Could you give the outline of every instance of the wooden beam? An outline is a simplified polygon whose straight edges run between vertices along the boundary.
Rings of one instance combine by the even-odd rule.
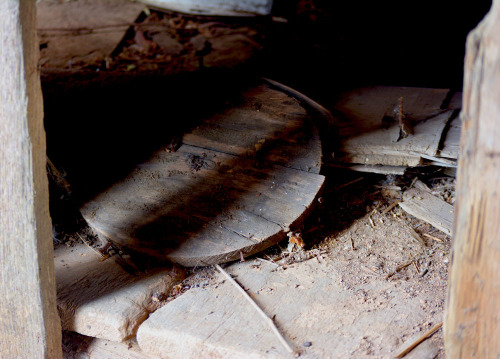
[[[0,358],[61,358],[61,339],[60,320],[57,314],[51,224],[48,208],[48,184],[45,170],[46,149],[40,79],[37,64],[39,51],[35,28],[35,0],[1,0],[0,6],[0,103]]]
[[[458,173],[457,198],[455,213],[455,234],[445,322],[445,341],[447,358],[497,358],[500,352],[500,278],[500,140],[500,26],[500,0],[494,0],[491,10],[477,28],[469,34],[466,47],[465,70],[462,117],[463,121]]]

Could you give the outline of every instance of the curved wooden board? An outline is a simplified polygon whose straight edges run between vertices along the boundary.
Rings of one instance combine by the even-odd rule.
[[[82,215],[96,232],[120,244],[156,257],[165,258],[186,266],[207,265],[229,261],[258,252],[283,239],[287,230],[301,222],[323,185],[324,177],[318,174],[321,162],[321,145],[313,124],[305,111],[295,100],[278,91],[261,86],[244,93],[238,105],[203,121],[201,125],[185,136],[181,147],[176,152],[158,151],[149,160],[137,165],[128,177],[104,191],[81,208]]]

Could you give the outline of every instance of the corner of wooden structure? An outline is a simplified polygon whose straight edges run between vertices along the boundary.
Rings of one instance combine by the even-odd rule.
[[[57,358],[62,356],[60,319],[57,313],[51,223],[48,200],[48,185],[46,173],[46,145],[43,124],[43,104],[38,66],[39,48],[36,33],[36,9],[34,0],[1,0],[0,5],[0,45],[2,52],[0,59],[0,251],[0,339],[0,357],[11,358]]]
[[[455,227],[452,262],[450,272],[444,325],[446,354],[450,358],[489,358],[498,357],[500,349],[500,304],[500,143],[497,139],[500,135],[500,30],[500,0],[494,0],[492,8],[480,24],[468,36],[466,50],[462,116],[463,120],[459,159],[457,191],[457,201],[455,205]]]

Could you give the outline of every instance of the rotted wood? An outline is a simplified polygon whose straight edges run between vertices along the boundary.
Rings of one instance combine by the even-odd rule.
[[[445,320],[445,342],[447,358],[497,358],[500,352],[500,302],[500,145],[498,139],[500,135],[500,68],[500,1],[495,0],[490,11],[476,29],[469,34],[466,47],[465,70],[462,117],[463,121],[459,159],[454,241]]]
[[[0,358],[61,358],[61,327],[56,308],[56,291],[54,269],[51,220],[49,215],[47,174],[45,170],[46,160],[46,150],[40,78],[37,66],[39,52],[35,29],[35,0],[5,0],[0,2],[0,46],[2,54],[0,60],[0,254]]]
[[[279,91],[261,85],[242,94],[239,104],[204,120],[198,127],[183,137],[183,144],[176,152],[158,151],[149,160],[138,165],[129,176],[85,204],[81,209],[83,216],[97,233],[118,243],[155,257],[166,258],[186,266],[207,265],[229,261],[258,252],[283,239],[288,228],[296,226],[305,218],[323,184],[325,178],[318,174],[321,166],[321,146],[317,131],[307,113],[296,100]]]

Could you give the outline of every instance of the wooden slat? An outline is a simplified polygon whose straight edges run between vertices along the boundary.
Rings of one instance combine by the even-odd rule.
[[[256,152],[269,162],[313,173],[319,173],[321,166],[321,146],[317,130],[306,112],[295,99],[279,91],[271,89],[266,86],[259,86],[248,91],[243,95],[246,103],[238,107],[228,109],[220,114],[207,119],[198,127],[184,136],[183,143],[235,155],[243,155]],[[255,146],[260,147],[257,152]]]
[[[161,301],[150,300],[154,296],[161,298],[166,298],[174,286],[184,280],[184,273],[169,266],[162,268],[155,268],[143,273],[134,275],[126,272],[113,258],[102,260],[101,256],[87,246],[82,244],[71,247],[61,246],[55,250],[55,267],[57,283],[57,303],[63,329],[98,338],[120,342],[134,336],[138,327],[148,315],[162,305]]]
[[[443,89],[408,88],[378,86],[370,88],[363,88],[346,94],[336,103],[335,107],[339,121],[339,132],[342,144],[336,158],[343,162],[370,165],[415,166],[420,165],[422,160],[419,154],[435,156],[441,139],[441,135],[453,112],[452,110],[442,110],[441,106],[450,90]],[[394,122],[386,129],[383,125],[383,117],[395,117],[393,112],[399,97],[403,97],[403,110],[413,127],[413,134],[398,140],[400,131],[398,123]]]
[[[0,250],[0,358],[61,358],[61,330],[56,304],[51,222],[48,210],[48,184],[45,170],[46,158],[45,133],[43,127],[43,112],[39,73],[37,69],[38,47],[35,30],[35,1],[5,0],[0,2],[0,46],[2,54],[0,58]]]
[[[443,148],[440,150],[439,155],[446,158],[457,159],[459,150],[460,137],[462,126],[462,119],[458,116],[450,123],[449,128],[446,134],[445,140],[443,144]]]
[[[433,89],[423,88],[401,87],[376,86],[372,87],[361,88],[345,94],[338,100],[334,106],[335,110],[343,115],[338,124],[341,138],[348,138],[354,135],[364,132],[368,132],[381,127],[382,118],[386,115],[392,115],[391,112],[397,104],[398,98],[403,96],[403,103],[404,111],[417,119],[424,119],[432,117],[438,114],[442,111],[440,108],[449,91],[448,89]]]
[[[442,231],[448,235],[452,235],[454,212],[453,206],[428,192],[420,189],[413,188],[404,192],[403,197],[404,201],[398,204],[408,213],[432,225],[436,228]]]

